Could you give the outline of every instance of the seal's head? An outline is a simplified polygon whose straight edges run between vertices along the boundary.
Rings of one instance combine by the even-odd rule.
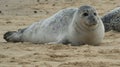
[[[79,9],[78,7],[77,15],[78,13],[78,16],[77,20],[78,18],[80,22],[81,20],[81,24],[83,24],[85,26],[94,27],[92,26],[97,26],[100,21],[99,22],[100,17],[99,19],[96,9],[91,6],[87,5],[83,6],[82,5]]]

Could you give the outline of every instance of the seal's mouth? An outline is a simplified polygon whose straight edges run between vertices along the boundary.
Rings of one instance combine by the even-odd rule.
[[[85,23],[85,25],[91,27],[92,26],[96,26],[97,24],[97,22],[88,22],[90,23]]]

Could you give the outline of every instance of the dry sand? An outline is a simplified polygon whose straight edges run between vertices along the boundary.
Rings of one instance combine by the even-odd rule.
[[[24,28],[28,26],[34,22],[44,19],[52,15],[58,11],[65,8],[70,7],[78,7],[85,4],[89,4],[94,6],[96,8],[100,15],[101,16],[108,11],[120,5],[120,1],[118,0],[0,0],[0,67],[120,67],[120,34],[119,32],[111,31],[107,33],[106,33],[104,41],[99,45],[101,46],[92,46],[88,45],[78,46],[73,46],[67,45],[69,46],[63,45],[45,45],[41,44],[23,43],[7,43],[3,38],[3,34],[7,31],[12,30],[16,30],[20,28]]]

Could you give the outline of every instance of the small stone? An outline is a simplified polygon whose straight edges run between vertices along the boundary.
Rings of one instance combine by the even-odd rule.
[[[37,11],[34,11],[34,13],[37,13]]]
[[[13,23],[10,21],[5,22],[8,24],[9,23]]]

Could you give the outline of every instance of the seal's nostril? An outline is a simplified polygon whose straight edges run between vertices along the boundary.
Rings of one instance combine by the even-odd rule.
[[[91,18],[92,21],[95,22],[96,22],[96,19],[95,18]]]
[[[88,16],[88,13],[83,13],[83,16]]]
[[[98,14],[94,13],[95,16]]]

